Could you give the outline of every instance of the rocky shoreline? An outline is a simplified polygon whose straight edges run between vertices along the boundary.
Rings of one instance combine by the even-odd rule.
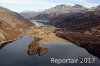
[[[7,44],[15,41],[19,38],[23,37],[25,34],[21,33],[23,34],[17,35],[19,36],[13,37],[12,39],[8,38],[10,39],[5,41],[0,42],[0,46],[5,46]]]
[[[17,40],[20,36],[21,37],[23,36],[21,35],[18,36],[12,39],[8,39],[10,40],[0,42],[0,46],[5,46],[7,44]]]
[[[17,40],[18,37],[15,38],[4,41],[0,42],[0,46],[6,43],[9,43],[14,41]]]

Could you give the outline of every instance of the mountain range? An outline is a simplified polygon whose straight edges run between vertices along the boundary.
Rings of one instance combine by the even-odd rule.
[[[81,12],[87,12],[89,9],[81,5],[77,4],[73,6],[63,4],[59,5],[58,5],[49,9],[45,9],[44,11],[38,12],[32,12],[34,13],[30,12],[29,11],[28,14],[27,13],[27,12],[24,12],[20,13],[22,16],[26,18],[26,17],[31,19],[35,19],[40,20],[38,19],[43,20],[47,20],[48,18],[48,20],[53,18],[59,15],[68,14],[76,13]],[[25,15],[26,13],[28,15],[26,15]],[[31,14],[31,17],[30,15]]]
[[[47,9],[42,12],[36,16],[28,18],[31,20],[47,20],[49,24],[50,24],[60,29],[58,30],[55,31],[56,35],[60,37],[68,40],[79,46],[86,48],[89,52],[99,57],[100,59],[100,6],[89,8],[87,8],[81,5],[77,4],[73,6],[62,4],[63,5],[58,5],[49,9]]]

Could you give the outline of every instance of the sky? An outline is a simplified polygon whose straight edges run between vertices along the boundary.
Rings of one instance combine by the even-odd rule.
[[[89,8],[95,6],[99,5],[100,4],[100,0],[0,0],[0,6],[4,7],[16,12],[30,11],[36,11],[50,8],[55,6],[58,5],[62,4],[71,5],[79,4]]]

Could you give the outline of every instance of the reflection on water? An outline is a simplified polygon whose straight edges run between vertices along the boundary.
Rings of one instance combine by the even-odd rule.
[[[42,39],[38,38],[34,38],[34,40],[29,44],[28,51],[28,55],[34,55],[38,54],[39,56],[43,56],[48,50],[48,48],[41,47],[39,43],[39,41]]]

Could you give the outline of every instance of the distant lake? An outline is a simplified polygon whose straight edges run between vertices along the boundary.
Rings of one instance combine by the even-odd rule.
[[[52,25],[48,24],[48,22],[32,22],[37,26],[50,26]]]
[[[37,26],[44,26],[44,24],[40,22],[35,22],[33,23]]]
[[[19,38],[15,41],[7,44],[3,47],[1,46],[2,48],[0,50],[0,66],[99,66],[100,64],[100,59],[99,59],[96,57],[87,52],[84,48],[79,47],[72,43],[68,42],[53,42],[41,41],[40,44],[41,46],[49,48],[48,49],[47,53],[46,53],[42,56],[37,55],[39,54],[34,55],[30,55],[27,53],[29,45],[29,42],[30,44],[32,40],[33,40],[35,39],[30,36],[24,36],[20,38]],[[76,64],[65,64],[67,63],[63,64],[55,64],[51,63],[51,58],[61,59],[66,58],[73,58],[71,59],[77,58],[81,58],[79,57],[94,58],[96,59],[94,63],[92,64],[82,64],[78,63]]]

